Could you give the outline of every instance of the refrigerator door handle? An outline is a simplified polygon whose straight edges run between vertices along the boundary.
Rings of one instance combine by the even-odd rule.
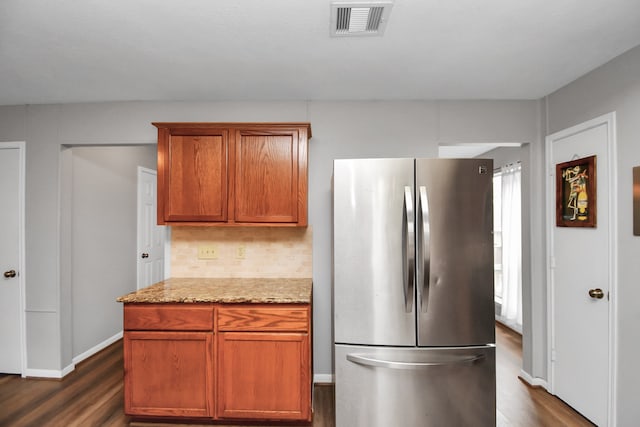
[[[415,263],[415,245],[414,222],[413,195],[411,186],[404,186],[404,193],[403,229],[402,233],[403,247],[403,283],[405,303],[405,311],[409,314],[413,309],[415,273],[414,267]]]
[[[421,271],[418,276],[420,281],[418,284],[420,305],[420,312],[427,312],[429,296],[430,274],[430,263],[431,259],[430,248],[430,232],[429,205],[427,193],[425,186],[419,186],[418,214],[419,216],[418,223],[418,241],[419,257],[421,264]]]
[[[484,358],[484,354],[469,355],[457,357],[453,356],[439,360],[420,362],[411,362],[393,361],[375,358],[367,355],[357,354],[347,354],[347,360],[360,365],[370,367],[376,367],[392,369],[417,370],[424,370],[440,366],[472,364]]]

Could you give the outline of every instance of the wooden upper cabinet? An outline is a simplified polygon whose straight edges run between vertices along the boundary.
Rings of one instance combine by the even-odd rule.
[[[236,132],[235,163],[235,221],[254,223],[269,222],[296,223],[298,219],[298,170],[298,130],[292,130],[272,133],[240,130]]]
[[[229,132],[225,129],[208,129],[204,134],[198,129],[159,129],[158,150],[158,223],[182,221],[227,221],[228,176],[228,158]]]
[[[310,125],[306,123],[154,123],[158,130],[158,223],[172,225],[238,225],[307,226],[307,195],[308,181],[307,164],[308,140],[311,135]]]

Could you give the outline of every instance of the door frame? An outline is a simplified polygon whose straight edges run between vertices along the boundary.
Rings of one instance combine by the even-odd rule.
[[[547,364],[548,379],[547,388],[550,393],[555,394],[554,387],[555,376],[553,360],[553,344],[555,340],[555,320],[553,315],[555,311],[553,274],[554,259],[553,252],[554,243],[553,232],[555,225],[555,166],[552,162],[553,156],[553,144],[557,141],[603,125],[607,126],[607,145],[608,167],[610,172],[609,201],[607,208],[609,215],[609,247],[608,262],[610,266],[609,275],[609,323],[608,340],[609,358],[607,367],[609,380],[608,385],[607,419],[609,426],[615,426],[617,413],[615,405],[616,397],[617,367],[617,268],[618,262],[617,201],[616,115],[614,111],[546,136],[546,162],[547,192],[546,196],[547,214],[546,237],[547,265],[546,269],[547,277],[546,291],[547,295]]]
[[[25,276],[25,191],[26,166],[26,145],[25,141],[13,141],[11,142],[0,142],[0,148],[5,149],[18,149],[19,156],[18,189],[19,198],[18,207],[18,265],[17,267],[19,272],[18,277],[20,313],[19,319],[21,364],[20,374],[24,379],[27,366],[26,329]]]

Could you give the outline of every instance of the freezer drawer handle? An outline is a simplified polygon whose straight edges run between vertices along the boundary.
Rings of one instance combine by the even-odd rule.
[[[435,361],[423,362],[403,362],[378,359],[364,355],[354,354],[349,354],[345,357],[351,362],[365,366],[377,367],[394,369],[417,370],[422,370],[440,366],[467,364],[472,364],[484,358],[484,354],[458,357],[453,356],[445,359]]]
[[[405,312],[410,313],[413,309],[415,272],[414,268],[415,260],[414,213],[412,187],[405,186],[403,221],[403,230],[402,234],[403,242],[403,259],[404,263],[403,268],[403,287],[405,302]]]

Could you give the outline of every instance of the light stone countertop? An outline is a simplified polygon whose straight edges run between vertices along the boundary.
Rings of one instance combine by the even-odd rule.
[[[312,279],[280,278],[173,278],[156,283],[150,286],[117,298],[117,302],[130,303],[271,303],[276,304],[299,303],[310,303],[312,292]]]

